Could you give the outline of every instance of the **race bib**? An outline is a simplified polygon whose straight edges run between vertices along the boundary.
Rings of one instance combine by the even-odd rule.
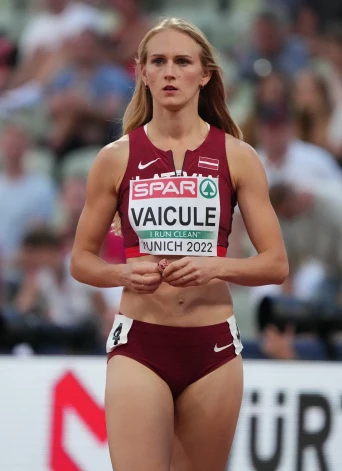
[[[217,256],[217,245],[220,215],[220,202],[218,184],[218,178],[206,177],[182,177],[157,178],[145,180],[134,180],[130,182],[129,214],[130,223],[139,238],[140,253],[163,255],[184,255]]]

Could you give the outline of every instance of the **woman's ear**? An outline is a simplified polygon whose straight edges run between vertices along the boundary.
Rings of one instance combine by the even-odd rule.
[[[212,71],[205,69],[202,73],[202,79],[200,84],[201,88],[204,88],[210,80],[212,75]]]
[[[147,84],[146,69],[144,65],[141,65],[140,68],[140,74],[142,79],[146,86]]]

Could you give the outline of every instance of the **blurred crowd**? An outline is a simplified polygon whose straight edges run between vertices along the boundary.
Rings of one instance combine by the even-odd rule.
[[[237,317],[250,316],[258,339],[258,355],[275,358],[302,357],[296,346],[296,334],[311,340],[313,334],[323,342],[325,356],[335,357],[334,341],[339,342],[339,323],[342,317],[342,0],[239,0],[203,1],[203,14],[210,6],[210,14],[202,15],[197,1],[180,2],[178,10],[166,1],[112,0],[26,0],[23,25],[20,29],[1,23],[0,33],[0,227],[1,291],[0,352],[27,353],[104,353],[105,339],[120,302],[121,288],[98,289],[78,283],[69,275],[69,258],[76,227],[85,199],[86,175],[99,148],[120,136],[122,114],[134,90],[134,61],[138,43],[159,17],[171,14],[184,17],[201,27],[218,51],[227,89],[227,102],[248,143],[256,149],[264,165],[268,179],[272,205],[279,218],[290,262],[290,276],[283,286],[268,286],[248,290],[253,312],[239,312]],[[238,210],[235,214],[229,256],[247,256],[253,252]],[[109,262],[124,261],[122,239],[109,232],[101,256]],[[273,314],[288,313],[278,323],[261,325],[260,305],[264,299],[274,299]],[[304,326],[307,311],[313,319]]]

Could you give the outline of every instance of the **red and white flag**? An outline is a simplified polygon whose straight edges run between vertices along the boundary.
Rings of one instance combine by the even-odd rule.
[[[198,166],[199,167],[205,168],[207,169],[214,170],[218,171],[219,167],[219,160],[206,157],[199,157]]]

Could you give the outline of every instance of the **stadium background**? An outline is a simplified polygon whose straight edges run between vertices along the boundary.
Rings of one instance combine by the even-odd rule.
[[[134,54],[142,36],[160,17],[177,16],[191,21],[201,28],[216,48],[225,79],[227,100],[231,113],[243,130],[245,140],[257,149],[267,172],[274,207],[280,217],[291,268],[290,278],[282,287],[272,286],[255,289],[232,286],[236,315],[244,341],[246,387],[244,401],[229,471],[342,471],[342,370],[339,363],[342,357],[342,1],[310,0],[74,0],[0,0],[0,392],[0,471],[77,471],[110,470],[104,425],[103,398],[106,359],[104,347],[114,314],[118,311],[121,289],[96,289],[79,284],[68,273],[70,251],[79,214],[83,206],[87,173],[99,149],[120,135],[122,114],[134,88]],[[237,210],[228,256],[247,256],[254,253]],[[108,262],[124,261],[122,238],[109,233],[101,254]],[[292,193],[285,192],[290,183]]]

